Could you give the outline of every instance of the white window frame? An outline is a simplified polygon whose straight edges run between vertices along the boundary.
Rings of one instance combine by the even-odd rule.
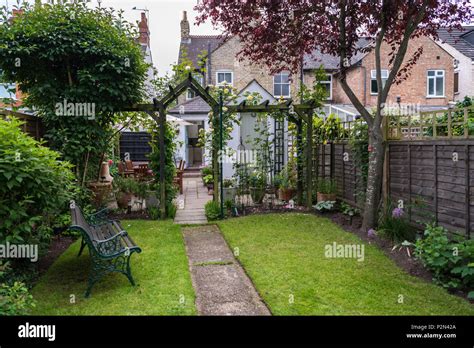
[[[333,95],[332,91],[333,87],[333,75],[328,73],[329,74],[325,74],[329,77],[329,80],[323,80],[318,82],[321,84],[329,84],[329,92],[330,90],[329,96],[325,99],[328,100],[332,100]]]
[[[370,89],[370,94],[373,95],[378,95],[378,90],[377,92],[373,92],[372,89],[372,81],[377,81],[377,74],[376,70],[371,70]],[[386,81],[388,78],[389,74],[389,70],[387,69],[381,69],[382,85],[382,90],[385,86],[384,79],[386,83]],[[385,74],[385,78],[384,76]]]
[[[288,72],[281,72],[279,73],[274,75],[273,78],[273,96],[276,98],[290,98],[291,96],[291,90],[290,73]],[[275,77],[278,75],[282,75],[280,74],[284,74],[288,75],[288,83],[277,83],[280,85],[284,85],[288,84],[288,95],[276,95],[275,90]]]
[[[14,92],[8,96],[4,97],[1,97],[0,95],[0,98],[10,98],[14,100],[17,100],[16,95],[16,83],[0,82],[0,86],[6,90],[15,89],[15,92]],[[1,69],[0,71],[0,76],[1,74]]]
[[[233,71],[229,70],[218,70],[220,71],[216,71],[216,86],[222,86],[226,85],[229,86],[233,86],[234,79],[234,75]],[[229,83],[218,83],[219,79],[219,77],[218,79],[219,74],[229,74],[230,72],[231,78],[231,82]]]
[[[200,74],[192,76],[199,82],[202,87],[204,82],[204,77]],[[196,95],[192,96],[191,93],[191,92],[196,93],[193,90],[189,89],[188,89],[186,93],[186,100],[190,100],[196,97]]]
[[[426,74],[427,80],[426,79],[427,84],[426,86],[427,98],[445,98],[446,77],[445,70],[439,69],[429,69]],[[436,93],[437,87],[436,83],[436,79],[442,76],[443,78],[443,91],[442,95],[437,95]],[[434,89],[433,89],[435,94],[430,95],[429,92],[429,85],[430,79],[434,79]],[[436,74],[433,76],[429,76],[429,72],[433,72]],[[443,73],[439,76],[438,74],[439,72]]]

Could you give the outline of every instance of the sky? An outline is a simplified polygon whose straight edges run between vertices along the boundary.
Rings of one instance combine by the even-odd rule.
[[[152,56],[154,65],[158,70],[158,75],[163,76],[167,71],[171,71],[170,66],[177,61],[179,51],[180,37],[180,22],[182,18],[182,11],[186,10],[191,27],[191,34],[219,34],[209,23],[205,23],[199,26],[194,26],[194,20],[197,14],[193,9],[198,0],[136,0],[132,1],[128,0],[102,0],[101,6],[124,10],[124,16],[127,21],[134,23],[140,19],[142,11],[133,10],[133,6],[139,9],[148,9]],[[16,0],[0,0],[0,4],[5,5],[7,2],[10,7],[16,3]],[[97,0],[91,0],[92,6],[97,6]],[[34,4],[34,0],[28,1]]]

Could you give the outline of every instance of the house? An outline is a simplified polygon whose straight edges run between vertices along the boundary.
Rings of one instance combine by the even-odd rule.
[[[191,60],[195,69],[199,68],[198,63],[200,56],[205,55],[206,59],[205,73],[198,73],[194,76],[205,86],[211,85],[218,86],[225,84],[234,88],[238,93],[237,103],[242,101],[246,92],[257,92],[262,96],[262,101],[267,100],[274,102],[280,98],[296,98],[299,87],[299,79],[292,79],[289,73],[284,71],[275,75],[270,74],[266,68],[245,60],[240,62],[236,57],[240,47],[240,41],[235,37],[225,40],[218,36],[199,36],[190,34],[190,28],[186,12],[183,12],[183,18],[181,22],[181,41],[179,57],[179,63],[185,57]],[[209,127],[208,123],[210,108],[201,98],[190,92],[180,97],[178,105],[167,112],[172,115],[179,117],[193,124],[188,126],[180,126],[179,135],[182,144],[176,156],[186,161],[186,167],[198,167],[209,164],[210,158],[198,144],[198,135],[201,129],[205,130]],[[254,128],[256,118],[256,114],[239,114],[240,126],[235,124],[228,147],[234,150],[254,151],[254,140],[257,135]],[[276,133],[271,140],[274,166],[274,172],[279,172],[287,161],[288,155],[287,121],[280,122],[273,119],[268,119],[268,128],[271,134]],[[231,177],[234,172],[232,163],[224,163],[224,177]]]
[[[453,56],[455,60],[453,64],[455,68],[454,73],[454,85],[455,101],[461,101],[466,96],[474,97],[474,26],[464,26],[463,30],[457,29],[453,29],[450,31],[444,28],[438,30],[439,40],[440,38],[439,45]]]
[[[456,99],[455,82],[459,73],[454,64],[454,55],[429,37],[422,37],[411,40],[408,49],[405,62],[422,46],[423,52],[416,64],[412,68],[407,78],[400,83],[392,86],[386,102],[389,106],[408,105],[415,109],[425,110],[445,108]],[[340,114],[345,119],[351,120],[353,116],[358,114],[343,90],[338,80],[339,58],[316,51],[305,57],[303,62],[304,82],[307,86],[312,86],[314,82],[314,70],[322,64],[329,75],[326,82],[328,89],[327,110],[332,113]],[[352,58],[347,76],[348,83],[358,98],[366,108],[371,109],[376,105],[377,95],[377,89],[375,59],[375,50],[369,50],[365,53],[359,52]],[[388,77],[389,71],[390,48],[388,44],[384,43],[381,48],[382,81]],[[363,38],[357,44],[362,48],[371,43]]]

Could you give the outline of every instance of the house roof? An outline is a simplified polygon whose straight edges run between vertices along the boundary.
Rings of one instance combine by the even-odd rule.
[[[339,57],[332,55],[323,53],[319,50],[315,49],[312,53],[305,55],[303,59],[303,68],[308,70],[313,69],[318,69],[322,64],[326,70],[339,70]],[[358,51],[351,59],[351,66],[359,62],[367,53]],[[359,49],[363,48],[370,44],[371,40],[368,38],[360,38],[358,42],[356,43],[356,47]]]
[[[183,55],[183,50],[186,50],[188,59],[189,58],[194,64],[196,68],[198,66],[199,56],[203,51],[207,52],[210,45],[210,51],[212,52],[224,42],[224,38],[219,35],[190,35],[189,40],[181,42],[179,55],[178,62],[181,62]]]
[[[185,114],[207,114],[211,111],[211,107],[200,97],[198,96],[174,107],[167,112],[170,114],[174,114],[179,115],[180,113],[180,107],[183,106]]]
[[[458,51],[464,55],[474,61],[474,42],[473,38],[474,34],[474,26],[464,26],[463,29],[465,30],[455,29],[449,30],[446,28],[442,28],[438,30],[438,35],[441,41],[453,47]]]

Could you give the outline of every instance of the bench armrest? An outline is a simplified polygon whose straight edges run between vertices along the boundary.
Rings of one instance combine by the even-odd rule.
[[[95,213],[89,215],[86,219],[88,223],[92,225],[96,225],[108,221],[107,216],[109,210],[106,208],[103,209]]]
[[[123,247],[119,240],[128,235],[126,231],[123,230],[108,239],[92,241],[95,245],[97,252],[103,257],[114,257],[121,254],[126,252],[130,248],[126,247]]]

